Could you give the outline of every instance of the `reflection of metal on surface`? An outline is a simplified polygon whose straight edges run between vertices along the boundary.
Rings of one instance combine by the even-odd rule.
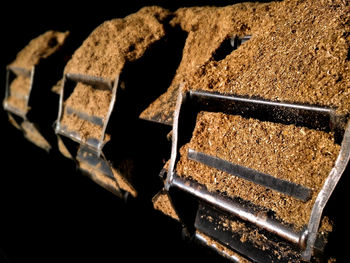
[[[200,202],[195,221],[196,230],[206,235],[225,247],[238,253],[255,262],[260,262],[264,263],[277,262],[285,263],[294,262],[304,262],[300,254],[300,250],[282,238],[280,238],[267,231],[260,228],[256,225],[246,222],[230,214],[224,213],[218,209],[214,208],[210,205]]]
[[[180,177],[176,175],[174,175],[171,187],[175,187],[185,192],[189,193],[197,198],[206,202],[221,210],[225,211],[246,221],[248,221],[256,225],[261,228],[265,229],[293,243],[297,244],[301,247],[306,247],[304,236],[304,232],[298,233],[287,227],[276,220],[271,219],[267,217],[266,213],[258,213],[252,209],[219,194],[210,192],[203,186],[193,181],[187,180]]]
[[[336,186],[344,172],[348,164],[350,157],[350,123],[348,123],[344,135],[341,146],[340,152],[334,166],[326,180],[324,184],[315,201],[307,228],[308,229],[307,246],[302,255],[309,260],[312,254],[313,246],[316,240],[317,234],[318,229],[320,224],[322,213],[328,201]]]
[[[22,128],[24,132],[24,136],[30,141],[34,144],[43,149],[47,151],[51,150],[51,146],[48,142],[41,134],[35,126],[34,124],[28,121],[23,121],[21,125]]]
[[[17,121],[13,116],[12,114],[8,114],[8,118],[10,123],[16,128],[20,130],[21,130],[21,126],[20,125]]]
[[[338,116],[333,109],[310,105],[304,105],[270,101],[254,98],[249,98],[199,91],[190,91],[185,94],[179,94],[174,117],[171,158],[166,180],[165,187],[171,195],[173,189],[177,189],[181,192],[189,194],[199,201],[203,201],[221,211],[237,217],[271,233],[297,246],[296,251],[306,260],[310,260],[313,252],[323,210],[328,200],[347,165],[350,154],[349,144],[350,128],[347,124],[345,116]],[[237,201],[216,193],[209,192],[205,187],[188,179],[182,178],[175,174],[177,161],[179,160],[179,149],[190,140],[194,128],[196,117],[200,111],[222,112],[226,114],[239,115],[246,117],[255,118],[262,121],[270,121],[285,124],[292,124],[318,130],[334,132],[335,140],[341,142],[341,150],[334,166],[317,196],[307,227],[298,233],[291,228],[270,217],[266,213],[261,214],[241,204]],[[222,168],[221,163],[214,163],[218,160],[211,156],[210,167]],[[174,202],[177,211],[184,209],[179,203]],[[272,187],[281,191],[281,187],[277,185]],[[259,183],[253,176],[251,181]],[[302,197],[310,195],[305,191]]]
[[[14,67],[9,66],[7,69],[6,83],[5,92],[5,97],[3,102],[3,106],[6,111],[10,114],[14,114],[24,119],[25,121],[27,118],[28,108],[28,104],[33,85],[33,81],[35,69],[35,67],[34,67],[30,70],[24,68]],[[22,109],[19,108],[7,102],[11,95],[12,96],[17,96],[16,94],[12,94],[11,87],[10,89],[12,81],[18,76],[21,76],[26,78],[30,78],[30,83],[28,89],[28,93],[24,95],[22,93],[19,99],[23,100],[24,104],[26,110]]]
[[[15,127],[23,132],[26,139],[27,139],[37,146],[47,151],[50,151],[51,147],[49,143],[34,124],[28,120],[27,116],[29,109],[29,101],[33,86],[34,75],[35,71],[35,66],[30,70],[24,68],[9,66],[7,69],[6,83],[5,92],[5,97],[3,103],[4,109],[8,112],[9,122]],[[12,94],[11,85],[12,81],[19,76],[21,76],[26,78],[30,78],[29,85],[27,94]],[[8,102],[11,95],[23,101],[23,109],[12,104]]]
[[[115,180],[120,189],[121,189],[131,194],[134,198],[137,197],[137,192],[129,180],[118,171],[114,168],[112,168],[112,170],[114,177]]]
[[[222,256],[229,259],[230,260],[235,263],[239,263],[242,262],[239,256],[238,256],[233,253],[229,253],[213,242],[208,242],[207,237],[206,237],[201,233],[197,231],[196,230],[195,236],[196,240],[203,244],[203,245],[207,246],[211,248]]]
[[[175,86],[170,87],[167,93],[169,92],[170,94],[169,98],[167,97],[166,99],[161,97],[156,100],[158,100],[160,104],[153,112],[149,112],[149,114],[145,115],[141,114],[140,118],[149,121],[156,123],[172,126],[173,122],[173,117],[174,113],[173,109],[175,106],[178,95],[179,89],[179,85],[175,85]]]
[[[305,202],[310,199],[311,195],[311,189],[305,187],[286,180],[279,179],[275,177],[268,174],[262,173],[256,170],[246,167],[231,163],[227,161],[217,157],[211,156],[201,152],[197,152],[192,149],[188,149],[188,159],[193,160],[225,172],[255,183],[293,197]]]
[[[84,174],[87,176],[96,183],[105,189],[109,191],[120,198],[124,197],[123,196],[117,187],[115,181],[114,181],[105,175],[95,171],[91,168],[90,168],[83,165],[81,166],[79,166],[79,168],[82,172]]]
[[[108,162],[101,156],[96,155],[96,152],[90,149],[86,146],[80,146],[76,158],[79,164],[79,169],[83,171],[86,174],[94,181],[119,197],[122,197],[123,195],[114,177],[113,172]]]
[[[58,148],[62,155],[69,159],[74,159],[71,152],[70,152],[66,146],[63,142],[61,137],[57,136]]]
[[[87,146],[95,150],[98,156],[101,154],[102,149],[106,142],[105,137],[105,133],[111,113],[113,109],[116,97],[117,89],[118,85],[119,75],[115,80],[113,84],[111,81],[96,77],[77,74],[65,74],[63,82],[63,88],[61,89],[59,105],[59,111],[55,129],[57,134],[62,135],[68,137],[79,144]],[[92,116],[84,112],[77,111],[69,107],[65,107],[64,102],[66,95],[65,93],[68,85],[74,83],[76,83],[79,82],[90,85],[94,88],[103,89],[107,89],[111,91],[112,95],[108,110],[106,114],[103,118],[96,116]],[[73,114],[77,116],[83,120],[99,126],[102,128],[100,138],[88,138],[87,140],[83,140],[80,135],[79,131],[71,130],[61,124],[63,114]],[[64,113],[62,112],[67,111]]]
[[[181,88],[180,88],[182,84],[174,84],[168,88],[167,92],[162,95],[156,100],[157,102],[158,109],[153,108],[153,112],[146,110],[148,114],[141,114],[140,118],[149,121],[163,124],[167,125],[172,126],[173,122],[174,112],[175,105],[178,97],[178,93],[180,92]],[[238,48],[243,44],[249,40],[250,40],[252,36],[248,35],[243,37],[235,36],[231,37],[228,41],[228,46],[227,48],[230,53]]]
[[[117,76],[114,82],[106,79],[92,76],[77,74],[65,74],[63,81],[63,87],[60,94],[59,109],[55,130],[58,136],[60,145],[59,148],[62,154],[72,157],[73,160],[75,157],[79,164],[79,168],[92,179],[100,185],[120,197],[126,197],[130,193],[133,197],[137,197],[137,192],[128,179],[112,166],[106,159],[102,150],[110,138],[106,133],[106,129],[112,113],[115,103],[117,94],[117,90],[119,86],[119,76]],[[98,116],[90,115],[83,111],[79,111],[71,107],[67,106],[64,102],[75,87],[78,82],[88,85],[95,89],[102,89],[111,91],[111,98],[109,102],[109,106],[105,116]],[[74,130],[62,124],[63,114],[73,115],[82,120],[100,128],[102,133],[97,137],[83,138],[78,130]],[[70,152],[62,140],[65,137],[79,144],[79,149],[77,153]]]

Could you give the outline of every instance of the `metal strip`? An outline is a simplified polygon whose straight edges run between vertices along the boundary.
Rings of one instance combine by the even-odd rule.
[[[321,219],[322,213],[328,201],[336,186],[344,172],[349,162],[350,158],[350,121],[346,128],[341,146],[340,152],[333,168],[330,172],[323,186],[316,199],[315,203],[313,207],[309,221],[308,228],[309,233],[307,241],[307,247],[303,253],[303,257],[308,260],[311,258],[314,244],[316,240],[319,227]]]
[[[88,146],[93,148],[97,151],[97,155],[101,154],[103,146],[105,145],[106,141],[104,141],[105,137],[105,133],[107,125],[114,107],[119,80],[119,75],[115,78],[114,82],[110,80],[98,77],[86,75],[78,74],[71,74],[69,73],[64,75],[63,88],[61,89],[59,105],[58,118],[57,117],[55,132],[68,137],[80,144]],[[85,83],[91,85],[95,88],[106,89],[110,90],[112,92],[112,96],[110,104],[108,110],[106,114],[103,118],[96,116],[91,116],[83,112],[81,112],[69,107],[64,107],[64,94],[66,86],[67,81],[80,82]],[[61,121],[63,114],[63,109],[68,114],[75,114],[83,120],[88,121],[94,124],[102,127],[101,136],[98,138],[90,138],[83,142],[77,132],[67,130],[66,127],[62,127]]]
[[[114,180],[115,180],[113,173],[108,164],[104,159],[100,157],[92,150],[85,146],[80,146],[76,157],[79,162],[84,162],[95,169],[99,170],[100,172],[104,174],[108,177]]]
[[[78,74],[67,73],[66,76],[69,79],[76,82],[80,82],[93,86],[104,89],[108,89],[112,90],[113,86],[113,81],[101,77],[97,77],[88,75]]]
[[[18,76],[19,75],[26,77],[31,77],[32,72],[33,71],[26,68],[20,67],[9,66],[8,68],[7,66],[7,70],[11,70],[14,74]]]
[[[65,109],[67,114],[71,115],[73,114],[77,115],[80,119],[90,122],[94,124],[102,127],[104,123],[104,122],[103,118],[95,116],[91,116],[83,112],[78,111],[70,107],[67,107],[66,105]]]
[[[252,182],[293,197],[301,200],[305,202],[310,199],[311,195],[311,189],[305,187],[286,180],[276,178],[268,174],[263,173],[253,169],[234,164],[220,158],[208,155],[204,153],[189,149],[188,152],[188,159],[199,162],[230,174],[247,180]]]
[[[233,254],[231,255],[224,251],[220,249],[213,243],[208,243],[207,239],[199,232],[196,232],[195,235],[196,240],[197,240],[201,243],[206,246],[208,246],[215,251],[220,255],[230,260],[235,263],[239,263],[241,262],[239,258]]]
[[[108,184],[100,180],[99,179],[95,174],[93,174],[86,170],[82,168],[79,169],[83,172],[81,173],[85,174],[88,177],[93,181],[102,187],[115,195],[120,198],[124,197],[123,196],[121,192],[115,188]]]
[[[3,101],[6,101],[9,96],[9,88],[10,82],[9,84],[10,76],[10,71],[11,70],[7,69],[6,74],[6,79],[5,94],[5,98],[4,96],[5,100]]]
[[[178,126],[181,108],[185,101],[187,96],[181,92],[182,88],[182,84],[179,88],[180,91],[177,98],[176,107],[174,113],[173,123],[172,134],[172,139],[171,156],[169,164],[167,176],[165,184],[165,189],[168,190],[172,182],[175,169],[175,165],[177,160],[178,144],[178,136],[179,138],[178,130]]]
[[[275,236],[270,235],[254,225],[241,221],[237,218],[228,216],[223,212],[203,203],[200,203],[198,209],[195,222],[196,230],[206,235],[227,248],[244,256],[245,258],[257,263],[265,263],[278,262],[283,263],[296,262],[300,262],[301,257],[300,252],[295,246]],[[233,222],[234,228],[230,228]]]
[[[252,104],[258,104],[272,106],[276,107],[303,110],[318,112],[326,113],[330,115],[334,113],[332,109],[318,106],[306,105],[298,104],[294,104],[282,102],[259,99],[241,97],[233,95],[228,96],[223,94],[208,92],[191,90],[189,92],[191,96],[205,97],[205,96],[218,99],[232,101],[242,102]]]
[[[22,111],[17,108],[12,106],[8,103],[6,102],[8,101],[5,101],[3,106],[5,110],[10,112],[24,119],[26,119],[26,113]]]
[[[257,213],[251,209],[245,206],[239,204],[231,199],[222,196],[216,193],[212,193],[208,191],[205,187],[193,181],[187,180],[182,178],[175,174],[173,175],[170,187],[176,187],[199,198],[216,207],[231,214],[256,225],[261,228],[265,229],[270,232],[279,236],[290,242],[299,245],[300,249],[304,249],[306,245],[306,236],[304,232],[298,233],[289,228],[277,221],[269,218],[266,214]]]
[[[61,126],[60,123],[57,123],[56,128],[56,134],[64,135],[65,136],[71,139],[79,144],[82,144],[87,146],[98,151],[99,144],[99,140],[96,138],[88,138],[84,143],[82,140],[80,136],[76,131],[68,130],[66,126]]]

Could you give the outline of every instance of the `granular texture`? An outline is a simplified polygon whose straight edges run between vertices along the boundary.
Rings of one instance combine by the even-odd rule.
[[[97,183],[108,186],[116,190],[117,191],[119,191],[119,187],[117,186],[115,181],[104,174],[83,162],[79,162],[79,165],[80,169],[84,170],[90,174],[92,179],[96,181]]]
[[[333,135],[329,133],[318,131],[292,125],[285,125],[277,123],[259,121],[255,119],[246,119],[240,116],[209,112],[202,112],[198,114],[196,125],[189,147],[197,151],[203,152],[242,166],[248,167],[273,176],[277,178],[287,180],[304,186],[316,191],[323,183],[325,178],[329,173],[333,166],[340,149],[339,145],[335,144]]]
[[[39,147],[44,149],[48,151],[51,149],[51,146],[47,141],[40,133],[36,127],[31,123],[27,121],[23,121],[21,125],[21,129],[22,128],[24,132],[24,136],[30,141]]]
[[[178,89],[178,83],[183,81],[185,90],[195,89],[251,97],[260,97],[268,100],[310,104],[336,108],[339,114],[345,114],[349,113],[350,92],[349,88],[350,76],[349,64],[350,28],[350,7],[348,1],[337,0],[333,1],[293,0],[287,0],[280,2],[273,2],[266,4],[255,4],[247,3],[224,7],[202,7],[179,9],[172,23],[179,24],[188,34],[182,60],[173,83],[167,92],[163,95],[143,113],[142,117],[147,117],[158,114],[163,115],[164,120],[171,123],[172,118],[162,113],[173,113]],[[219,59],[215,58],[216,52],[222,43],[232,37],[250,35],[251,39],[236,50],[226,48],[227,55]]]
[[[178,221],[180,220],[175,210],[167,193],[163,191],[161,191],[152,199],[153,203],[154,209],[161,211],[161,212],[170,217]]]
[[[57,83],[52,86],[51,91],[59,95],[62,89],[63,85],[63,79],[60,79]]]
[[[19,130],[20,130],[22,129],[19,123],[15,120],[13,116],[9,114],[8,117],[9,122],[16,128]]]
[[[187,79],[186,88],[195,89],[252,97],[258,97],[270,100],[323,106],[337,109],[338,114],[348,114],[350,107],[350,62],[349,58],[350,36],[350,7],[348,1],[337,0],[333,1],[324,0],[320,1],[306,0],[301,1],[293,0],[286,0],[275,5],[275,11],[273,16],[266,15],[263,22],[259,28],[251,28],[250,32],[252,38],[220,61],[210,60]]]
[[[57,138],[58,144],[58,148],[62,155],[69,159],[72,159],[73,161],[73,158],[71,154],[67,148],[64,144],[61,138],[59,137]]]
[[[133,61],[141,57],[148,48],[151,45],[165,36],[165,31],[162,23],[169,15],[168,11],[160,7],[153,6],[143,8],[137,12],[121,19],[115,19],[105,22],[95,29],[83,43],[81,47],[76,50],[72,58],[67,64],[65,69],[65,73],[74,73],[100,77],[114,81],[116,77],[120,74],[124,66],[127,61]]]
[[[102,135],[102,126],[97,125],[91,122],[79,118],[77,114],[68,114],[66,110],[68,107],[72,109],[77,112],[81,112],[90,116],[94,116],[106,119],[110,104],[111,101],[112,91],[107,89],[99,89],[79,82],[75,87],[72,93],[66,101],[65,100],[64,107],[65,111],[61,120],[61,125],[66,126],[69,130],[77,132],[80,136],[82,141],[85,141],[90,138],[95,138],[100,139]]]
[[[33,66],[37,65],[41,59],[45,59],[57,51],[64,43],[70,32],[59,32],[50,30],[41,35],[36,38],[32,39],[27,46],[20,51],[17,55],[16,59],[8,67],[19,67],[31,70]]]
[[[86,142],[87,140],[91,138],[100,139],[102,135],[102,126],[97,125],[91,122],[84,120],[80,118],[75,114],[69,114],[65,113],[62,117],[61,124],[62,127],[67,129],[70,131],[76,132],[79,135],[82,142]]]
[[[228,36],[243,36],[249,34],[251,27],[258,27],[263,22],[262,18],[273,3],[269,4],[251,3],[243,3],[225,7],[201,7],[181,8],[175,12],[175,16],[171,22],[173,26],[179,26],[188,33],[181,62],[172,81],[171,85],[166,93],[162,95],[154,102],[141,114],[141,118],[147,119],[155,115],[160,115],[163,122],[171,123],[177,95],[180,83],[184,82],[201,66],[210,61],[221,44]]]
[[[261,250],[265,250],[269,248],[268,243],[268,238],[257,229],[258,228],[253,229],[250,227],[246,226],[246,225],[243,221],[235,220],[230,220],[226,218],[222,218],[221,224],[224,230],[228,230],[234,233],[239,234],[241,243],[244,243],[248,241],[252,243],[257,247],[263,249]]]
[[[78,82],[69,98],[65,102],[65,106],[73,109],[77,111],[82,112],[91,116],[97,116],[95,117],[105,118],[107,114],[110,104],[112,95],[112,91],[108,89],[101,89],[88,85]]]
[[[24,77],[26,76],[18,75],[11,83],[9,89],[9,96],[6,101],[7,103],[13,107],[18,109],[22,112],[26,113],[28,111],[27,104],[28,99],[30,91],[30,84],[31,79],[28,77]]]
[[[107,21],[95,29],[83,43],[81,47],[77,49],[72,58],[67,64],[65,68],[65,73],[71,73],[87,75],[102,78],[113,81],[121,72],[126,62],[130,62],[140,58],[151,45],[165,36],[165,31],[162,22],[166,19],[169,14],[167,10],[154,6],[143,8],[139,11],[124,18]],[[78,83],[70,96],[65,103],[65,107],[69,107],[92,116],[106,118],[110,103],[112,94],[111,90],[105,90],[80,83]],[[91,137],[100,138],[102,131],[101,127],[80,119],[75,115],[68,115],[65,110],[61,122],[69,129],[79,133],[83,141]]]
[[[333,231],[333,222],[326,216],[324,216],[321,221],[319,230],[320,234],[324,235],[325,233],[329,233]]]
[[[269,251],[279,260],[288,258],[293,262],[300,263],[305,261],[300,260],[300,256],[298,252],[285,243],[277,241],[270,237],[266,231],[250,225],[243,221],[236,219],[230,219],[223,217],[220,219],[218,227],[225,231],[229,231],[233,233],[233,236],[235,236],[239,239],[241,243],[247,243],[260,250],[265,251]]]
[[[23,113],[26,113],[28,111],[27,102],[28,101],[23,98],[22,98],[15,96],[12,95],[11,97],[10,95],[6,101],[7,104],[17,109]]]
[[[242,257],[242,256],[230,249],[218,242],[206,235],[202,233],[197,230],[197,231],[206,241],[206,242],[209,246],[213,246],[217,248],[220,251],[229,256],[234,258],[236,261],[234,262],[245,263],[250,263],[252,262],[247,259]]]
[[[10,94],[17,94],[23,96],[28,96],[30,91],[30,84],[31,80],[30,77],[19,75],[11,82],[10,87]]]
[[[137,197],[137,192],[130,182],[125,178],[124,174],[123,174],[119,172],[115,169],[114,168],[112,169],[114,177],[119,187],[124,190],[130,193],[133,197]]]
[[[325,132],[307,129],[307,128],[268,122],[264,122],[253,119],[245,119],[239,116],[227,115],[220,113],[201,112],[198,117],[191,141],[180,149],[181,157],[177,165],[176,170],[179,175],[193,179],[207,187],[209,191],[218,191],[232,197],[239,197],[261,207],[274,212],[277,218],[300,229],[308,223],[312,207],[319,192],[326,178],[333,167],[341,146],[334,143],[333,135]],[[277,178],[287,180],[312,189],[312,198],[305,203],[286,195],[253,183],[194,161],[188,160],[187,155],[188,148],[214,156],[273,176]]]
[[[229,231],[239,236],[241,242],[243,243],[248,242],[255,247],[264,251],[268,250],[272,251],[274,255],[276,255],[279,260],[282,258],[289,257],[295,258],[293,262],[305,262],[298,260],[299,256],[297,252],[290,248],[290,246],[287,246],[279,242],[274,241],[273,239],[269,237],[267,232],[257,227],[253,227],[245,222],[238,219],[230,219],[226,217],[220,217],[218,223],[218,228],[222,228],[223,231]],[[330,223],[329,218],[325,216],[322,218],[318,234],[324,236],[327,241],[327,236],[332,230],[332,223]]]
[[[172,83],[167,92],[162,95],[154,102],[141,114],[141,118],[151,118],[151,116],[160,115],[162,120],[167,123],[172,123],[172,118],[180,83],[185,83],[190,76],[213,57],[223,41],[229,36],[243,36],[249,34],[250,27],[252,27],[262,23],[262,17],[265,13],[274,3],[267,4],[253,3],[242,3],[231,6],[223,7],[200,7],[182,8],[176,11],[174,19],[171,22],[173,26],[179,25],[182,29],[188,33],[183,53],[182,59]]]
[[[159,115],[159,120],[164,123],[172,124],[173,120],[173,114],[176,104],[176,100],[178,93],[179,89],[179,85],[174,85],[170,86],[166,93],[163,94],[148,106],[148,108],[143,111],[140,115],[140,118],[148,120],[150,120],[156,116],[158,117]]]

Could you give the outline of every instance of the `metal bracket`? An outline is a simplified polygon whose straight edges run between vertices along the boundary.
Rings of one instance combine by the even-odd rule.
[[[119,76],[117,76],[114,82],[101,78],[90,76],[83,75],[79,74],[65,74],[63,82],[63,87],[61,90],[59,104],[59,109],[57,121],[55,130],[57,134],[63,135],[82,145],[89,147],[95,151],[99,157],[101,153],[102,149],[106,142],[105,139],[105,132],[115,103],[119,78]],[[83,112],[79,112],[64,105],[65,93],[68,85],[73,83],[81,82],[92,86],[96,88],[107,89],[111,90],[112,94],[111,99],[108,110],[106,114],[103,118],[96,116],[91,116]],[[64,110],[66,110],[67,114],[76,114],[80,118],[86,121],[90,122],[94,124],[102,127],[101,136],[98,138],[89,138],[84,142],[81,137],[77,131],[71,130],[61,124],[62,119]]]
[[[19,98],[25,102],[25,108],[28,109],[28,104],[31,91],[33,86],[33,82],[35,70],[35,69],[34,65],[31,70],[25,69],[26,68],[13,67],[9,66],[8,68],[7,66],[6,78],[5,97],[3,102],[3,106],[5,110],[12,114],[14,114],[20,117],[26,121],[27,117],[28,110],[24,111],[21,109],[14,106],[9,103],[8,102],[9,97],[12,96],[18,96],[15,94],[11,94],[12,92],[10,87],[13,80],[18,76],[22,76],[26,78],[30,78],[30,85],[28,90],[28,94],[19,96],[21,97]]]
[[[346,117],[337,115],[333,109],[312,105],[306,105],[269,101],[258,98],[249,98],[199,91],[190,91],[184,94],[179,93],[174,118],[171,157],[165,187],[168,191],[173,187],[192,195],[199,200],[206,202],[221,210],[225,211],[272,233],[298,246],[304,259],[310,260],[315,242],[320,220],[324,207],[347,165],[350,156],[349,143],[350,128],[346,123]],[[201,111],[222,112],[228,114],[234,114],[258,119],[262,121],[270,121],[307,127],[313,129],[334,132],[336,141],[341,142],[341,150],[335,165],[326,180],[315,202],[307,228],[300,233],[296,233],[290,228],[275,220],[260,215],[253,211],[220,194],[207,191],[205,187],[176,175],[176,165],[179,158],[179,148],[190,140],[194,128],[196,116]],[[290,189],[279,181],[275,182],[258,181],[261,175],[234,165],[225,163],[211,156],[205,156],[204,162],[222,170],[239,170],[239,175],[247,177],[252,181],[271,188],[273,187],[282,192],[286,192],[303,200],[307,200],[309,196],[309,189],[299,189],[299,186],[292,185]],[[202,154],[190,152],[189,156],[197,161],[203,161]],[[181,207],[175,207],[180,212]]]

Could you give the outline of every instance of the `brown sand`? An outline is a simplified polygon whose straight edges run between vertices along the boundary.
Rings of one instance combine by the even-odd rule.
[[[22,129],[23,129],[25,138],[26,138],[33,143],[39,147],[47,151],[51,150],[51,146],[45,138],[44,138],[33,124],[27,121],[23,121],[21,125]]]
[[[178,85],[174,85],[170,86],[167,92],[163,94],[148,106],[149,107],[140,114],[140,118],[148,120],[152,119],[152,117],[157,116],[159,116],[159,121],[172,125],[173,119],[173,114],[176,104],[176,100],[179,88],[178,89]]]
[[[51,89],[52,92],[57,94],[59,95],[61,91],[63,83],[63,79],[60,79]]]
[[[119,187],[117,186],[116,181],[115,181],[99,171],[90,166],[83,162],[79,162],[79,167],[84,170],[88,172],[92,175],[92,179],[98,181],[96,182],[103,184],[101,185],[106,185],[111,187],[117,191],[119,191]]]
[[[137,197],[137,192],[130,182],[126,179],[124,175],[116,170],[117,169],[112,169],[114,177],[116,181],[120,188],[130,193],[133,197]]]
[[[19,130],[22,130],[20,125],[14,118],[11,114],[8,114],[8,119],[11,124],[16,128]]]
[[[105,22],[94,30],[90,35],[83,43],[81,47],[77,49],[72,58],[68,63],[65,69],[65,73],[75,73],[101,77],[114,81],[121,71],[127,61],[133,61],[141,57],[150,45],[164,37],[165,31],[162,23],[169,15],[168,11],[159,7],[153,6],[143,8],[136,13],[130,15],[122,19],[115,19]]]
[[[161,211],[161,212],[170,217],[178,221],[180,221],[180,220],[175,210],[167,193],[163,191],[161,191],[155,196],[154,197],[152,201],[153,203],[154,209]]]
[[[257,228],[253,228],[248,226],[245,222],[237,220],[231,220],[225,217],[221,217],[219,222],[219,226],[225,231],[231,231],[240,235],[240,242],[244,243],[248,241],[254,245],[254,246],[263,250],[272,249],[274,254],[280,259],[283,257],[294,255],[294,256],[298,257],[295,251],[291,250],[277,242],[277,243],[272,240],[264,235],[262,231]],[[318,233],[327,237],[327,236],[332,230],[332,224],[326,216],[322,218],[320,226]],[[276,251],[276,246],[279,248]]]
[[[67,148],[64,144],[61,138],[59,137],[57,138],[58,144],[58,148],[62,155],[69,159],[72,159],[73,161],[73,158],[71,154]]]
[[[244,243],[248,241],[252,242],[255,246],[263,249],[264,250],[269,247],[268,244],[267,240],[268,240],[266,236],[262,234],[256,229],[252,229],[248,227],[247,227],[245,223],[237,220],[230,220],[226,218],[224,218],[220,223],[224,230],[228,230],[231,231],[240,235],[240,240],[243,244]]]
[[[25,113],[28,111],[27,102],[27,98],[29,97],[30,89],[30,84],[31,79],[28,77],[23,76],[19,75],[11,82],[9,96],[6,101],[7,103]]]
[[[69,98],[65,102],[65,106],[69,107],[77,111],[85,113],[91,116],[96,116],[101,118],[105,118],[107,114],[110,104],[112,95],[112,91],[108,89],[99,89],[79,82],[75,87],[72,93]]]
[[[116,19],[108,21],[97,27],[83,43],[81,47],[77,49],[72,58],[67,64],[65,69],[65,73],[72,73],[81,74],[104,78],[113,81],[121,72],[126,62],[135,60],[141,57],[148,48],[155,42],[164,37],[165,33],[162,23],[169,14],[167,10],[155,6],[142,8],[141,10],[122,19]],[[90,115],[106,118],[111,99],[112,93],[110,90],[102,90],[91,86],[78,83],[73,92],[64,104],[67,106]],[[90,137],[98,138],[102,131],[101,127],[80,119],[74,115],[68,115],[64,112],[61,124],[67,126],[69,130],[76,130],[84,141]]]
[[[86,121],[80,118],[75,114],[70,114],[64,113],[61,122],[62,127],[64,127],[71,131],[77,132],[80,137],[81,141],[85,142],[90,138],[100,139],[102,135],[102,126],[97,125],[92,123],[93,122]]]
[[[297,127],[293,125],[285,125],[277,123],[259,121],[255,119],[246,119],[240,116],[228,115],[220,113],[202,112],[198,114],[196,125],[189,147],[198,151],[206,153],[223,159],[236,164],[251,168],[278,178],[290,181],[305,186],[314,190],[319,189],[333,166],[340,149],[340,146],[334,143],[334,139],[332,134],[304,128]]]
[[[256,31],[252,31],[253,38],[238,50],[227,56],[224,60],[217,62],[211,61],[199,69],[193,77],[188,79],[187,88],[198,89],[248,96],[256,96],[271,100],[321,105],[338,109],[339,114],[349,113],[350,105],[350,75],[348,54],[350,45],[350,38],[348,34],[350,30],[350,6],[344,1],[337,0],[333,1],[318,1],[308,0],[302,1],[288,0],[277,5],[278,15],[272,19],[267,17],[267,22]]]
[[[242,256],[230,249],[218,242],[206,235],[201,232],[198,231],[199,234],[204,237],[206,241],[209,246],[212,245],[216,247],[216,248],[229,256],[234,257],[238,260],[238,263],[248,263],[252,262],[247,259],[242,257]]]
[[[59,32],[50,30],[39,36],[31,40],[28,45],[24,48],[18,53],[16,59],[8,66],[15,67],[21,67],[26,69],[31,70],[33,66],[37,65],[40,61],[40,60],[48,57],[57,51],[64,43],[66,39],[70,32]]]
[[[176,11],[174,19],[171,22],[173,26],[179,26],[188,33],[185,45],[183,51],[182,59],[175,76],[167,92],[162,95],[145,110],[139,117],[146,119],[159,114],[163,122],[172,123],[172,114],[174,110],[178,91],[180,83],[184,82],[202,66],[206,63],[211,60],[216,51],[227,37],[232,36],[244,36],[250,33],[250,27],[258,28],[262,23],[263,17],[267,15],[267,10],[276,3],[267,4],[253,3],[243,3],[225,7],[200,7],[182,8]]]
[[[333,136],[327,133],[298,127],[267,122],[263,122],[252,119],[245,119],[239,116],[232,116],[219,113],[209,113],[205,112],[198,115],[196,126],[190,143],[180,149],[181,157],[175,169],[180,176],[188,177],[206,186],[209,191],[218,191],[232,197],[239,197],[261,207],[274,211],[277,218],[288,224],[294,224],[295,228],[300,229],[308,223],[312,207],[319,191],[333,166],[340,149],[339,145],[335,144]],[[189,148],[215,156],[239,165],[245,166],[270,175],[299,184],[312,189],[312,198],[305,203],[281,193],[269,189],[194,161],[187,160],[187,148]]]
[[[329,233],[333,231],[333,222],[326,216],[324,216],[321,221],[320,227],[319,229],[319,233],[323,235],[326,233]]]
[[[243,221],[235,220],[231,220],[227,218],[222,217],[219,222],[219,226],[225,231],[231,231],[239,235],[240,239],[240,242],[244,243],[247,242],[251,243],[253,246],[264,251],[269,250],[280,260],[283,258],[293,257],[295,261],[292,262],[305,262],[297,258],[300,258],[300,254],[296,251],[292,249],[288,246],[286,246],[279,242],[276,242],[272,239],[266,236],[260,229],[251,227]]]
[[[6,101],[9,105],[19,110],[23,113],[26,113],[29,109],[29,107],[27,107],[27,100],[23,98],[12,95],[11,96],[10,95]]]
[[[106,119],[110,104],[112,95],[112,91],[107,89],[100,89],[78,82],[69,98],[65,101],[64,106],[66,110],[66,106],[76,111],[84,113],[90,116],[94,116]],[[85,141],[90,138],[95,138],[99,139],[102,135],[102,126],[97,125],[85,120],[81,119],[75,114],[68,114],[65,110],[61,121],[61,126],[66,126],[69,130],[77,132],[80,136],[82,141]]]
[[[350,105],[350,91],[349,87],[350,77],[349,63],[350,29],[350,7],[347,1],[337,0],[332,1],[296,0],[286,0],[263,5],[240,4],[229,7],[217,8],[208,7],[202,8],[180,9],[177,13],[179,18],[174,18],[189,34],[183,56],[183,61],[188,63],[186,71],[191,74],[184,75],[181,79],[185,84],[186,89],[197,89],[246,96],[260,97],[269,100],[320,105],[337,109],[339,114],[349,113]],[[224,39],[236,35],[240,36],[253,35],[252,39],[243,45],[220,61],[215,61],[213,55],[216,49]],[[165,109],[148,109],[156,112],[168,112],[174,110],[174,101],[164,104]],[[176,87],[172,86],[159,100],[170,98]],[[196,64],[187,61],[202,62]],[[211,19],[200,19],[206,16]]]
[[[10,93],[18,94],[19,95],[24,96],[28,96],[30,91],[30,87],[31,81],[30,77],[26,77],[21,75],[19,75],[11,82],[10,87]]]

